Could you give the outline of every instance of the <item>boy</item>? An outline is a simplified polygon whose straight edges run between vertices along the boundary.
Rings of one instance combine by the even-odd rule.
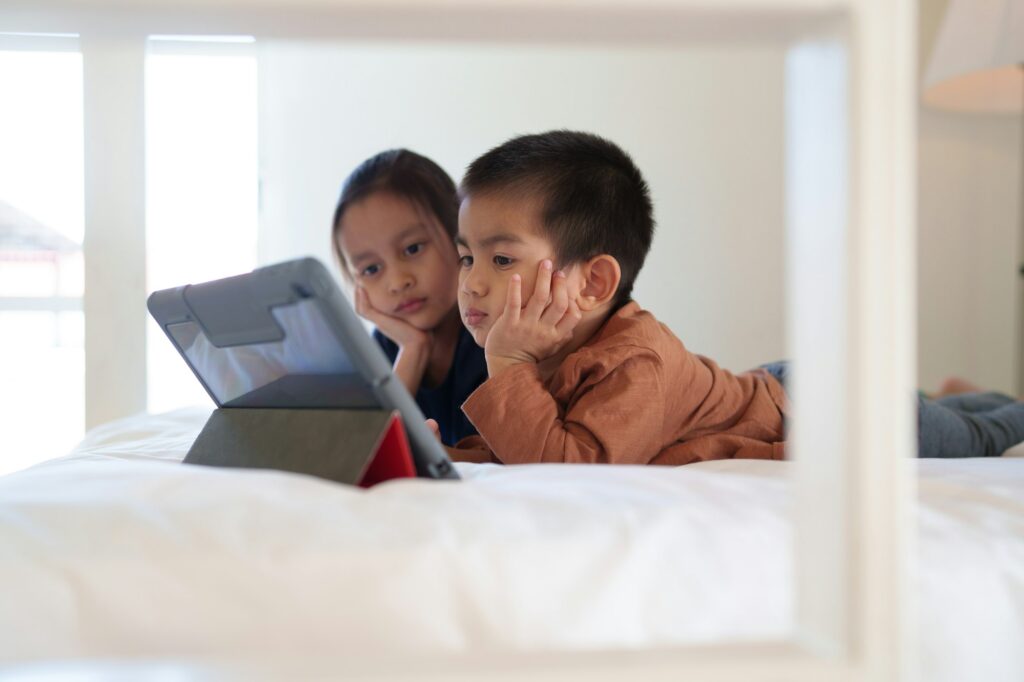
[[[647,184],[629,156],[612,143],[591,134],[563,131],[514,138],[472,162],[462,183],[457,243],[460,259],[459,307],[465,324],[484,351],[489,377],[463,404],[463,411],[481,435],[464,439],[451,451],[454,458],[467,461],[532,462],[589,462],[674,465],[728,457],[781,458],[786,397],[782,385],[764,369],[735,375],[706,358],[690,353],[672,333],[629,298],[650,246],[655,225]]]
[[[481,435],[462,439],[451,453],[456,460],[513,462],[581,462],[679,464],[727,457],[783,458],[783,424],[788,404],[783,384],[788,368],[785,362],[735,375],[692,353],[666,328],[630,299],[631,288],[650,247],[654,226],[648,188],[631,158],[615,145],[594,135],[563,131],[514,138],[472,162],[462,183],[457,243],[460,259],[459,307],[465,324],[484,351],[489,377],[463,403],[463,411]],[[996,456],[1024,439],[1024,403],[1002,394],[973,392],[934,399],[918,398],[918,457]]]

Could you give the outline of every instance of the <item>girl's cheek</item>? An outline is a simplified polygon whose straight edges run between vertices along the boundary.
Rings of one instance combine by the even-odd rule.
[[[367,286],[366,283],[361,283],[359,286],[363,287],[366,292],[368,300],[375,309],[382,310],[383,301],[381,299],[380,293],[373,285]]]

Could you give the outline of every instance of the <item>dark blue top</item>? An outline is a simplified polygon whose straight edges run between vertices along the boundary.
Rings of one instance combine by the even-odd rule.
[[[460,408],[476,388],[488,378],[483,349],[478,346],[466,328],[461,326],[452,363],[447,375],[441,384],[429,388],[421,385],[415,396],[415,400],[426,417],[435,419],[439,424],[442,442],[447,445],[453,445],[464,437],[478,433]],[[393,365],[399,350],[398,345],[375,329],[373,336]]]

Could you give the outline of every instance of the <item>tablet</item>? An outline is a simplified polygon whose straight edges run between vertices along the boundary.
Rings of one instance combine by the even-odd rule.
[[[425,423],[425,419],[411,395],[392,372],[391,364],[368,332],[324,265],[315,258],[305,258],[263,267],[239,276],[153,292],[147,301],[149,311],[219,408],[321,408],[397,410],[404,421],[418,476],[433,478],[459,478],[446,452]]]

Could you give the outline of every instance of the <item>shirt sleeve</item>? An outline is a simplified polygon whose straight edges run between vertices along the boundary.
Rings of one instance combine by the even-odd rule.
[[[652,352],[630,355],[596,381],[581,381],[569,403],[563,407],[547,390],[535,365],[525,363],[508,368],[483,383],[463,405],[463,409],[496,459],[507,464],[546,462],[647,464],[662,450],[664,435],[664,375],[659,356]]]
[[[484,439],[478,435],[474,434],[461,439],[454,447],[448,448],[448,453],[451,459],[462,462],[483,463],[502,463],[494,455]]]

